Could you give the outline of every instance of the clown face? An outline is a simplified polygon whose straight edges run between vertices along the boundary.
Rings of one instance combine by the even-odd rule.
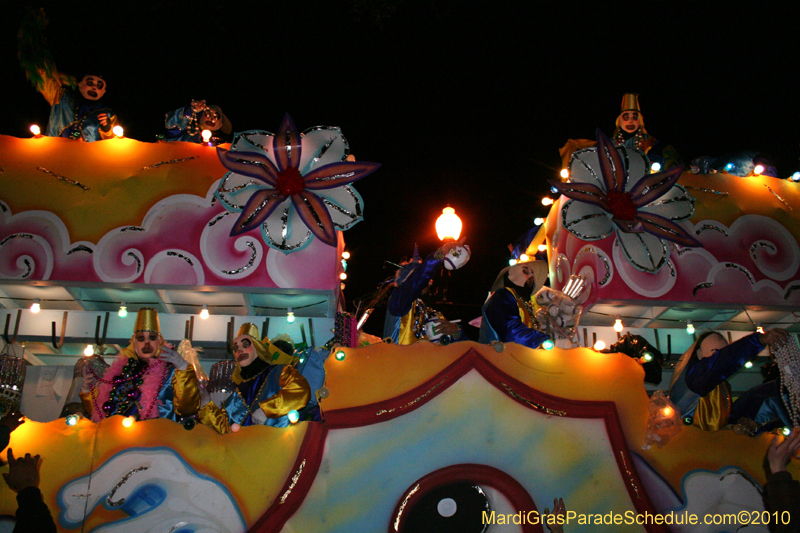
[[[514,284],[520,287],[532,287],[535,282],[534,270],[531,265],[525,264],[517,265],[510,268],[508,272],[508,279]]]
[[[211,131],[219,130],[222,126],[222,120],[220,114],[213,109],[207,107],[204,112],[200,121],[202,129],[207,129]]]
[[[103,97],[106,91],[106,82],[98,76],[91,75],[87,75],[79,82],[78,87],[80,92],[85,99],[90,100],[98,100]]]
[[[619,118],[619,127],[623,130],[628,133],[634,133],[639,129],[640,125],[640,116],[639,112],[632,110],[627,110],[622,113]]]
[[[161,334],[151,331],[141,331],[143,332],[138,332],[134,335],[133,344],[136,355],[143,361],[149,361],[156,353],[162,342]]]
[[[239,335],[234,341],[234,356],[237,363],[241,367],[247,367],[255,360],[258,355],[252,339],[249,335]]]

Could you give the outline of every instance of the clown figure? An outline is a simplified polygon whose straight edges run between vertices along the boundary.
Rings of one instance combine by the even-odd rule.
[[[200,395],[194,369],[162,338],[157,310],[150,308],[141,308],[138,312],[130,345],[123,349],[103,375],[99,375],[89,364],[84,367],[83,387],[80,395],[85,409],[90,414],[93,421],[98,422],[113,415],[132,416],[140,420],[155,418],[168,418],[177,422],[181,417],[196,414],[200,403]]]
[[[232,132],[232,125],[227,117],[217,105],[207,106],[205,100],[192,100],[189,105],[165,114],[165,141],[181,141],[199,143],[203,143],[202,134],[203,130],[208,130],[212,136],[209,141],[215,145],[227,141],[226,137]]]
[[[628,93],[623,96],[620,114],[617,118],[613,139],[615,145],[639,150],[647,154],[651,164],[659,166],[654,171],[664,170],[682,163],[680,157],[673,147],[660,142],[648,134],[644,124],[644,119],[639,105],[638,94]]]
[[[221,434],[237,431],[240,427],[258,424],[276,427],[285,427],[289,425],[288,413],[301,410],[309,403],[311,392],[308,382],[294,367],[297,358],[288,355],[267,340],[260,340],[258,326],[245,322],[241,327],[234,341],[234,354],[237,365],[231,378],[236,385],[234,393],[229,396],[220,408],[205,396],[198,417],[201,422],[212,427]]]

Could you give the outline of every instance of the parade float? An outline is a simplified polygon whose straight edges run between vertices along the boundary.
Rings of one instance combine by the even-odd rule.
[[[346,161],[349,148],[338,128],[311,128],[301,136],[284,121],[290,146],[303,145],[298,159],[282,159],[280,181],[252,175],[282,156],[269,152],[275,138],[266,131],[239,133],[223,155],[203,143],[143,143],[120,137],[93,144],[39,136],[27,139],[0,136],[3,188],[0,199],[0,323],[4,323],[4,369],[25,358],[28,376],[2,375],[5,398],[37,413],[11,435],[10,448],[42,455],[40,487],[60,531],[283,532],[451,531],[453,520],[467,521],[460,531],[546,531],[541,517],[554,498],[562,498],[573,516],[564,531],[729,531],[729,524],[687,525],[685,516],[762,512],[763,459],[772,436],[749,437],[729,431],[707,432],[687,425],[659,447],[648,437],[651,407],[640,359],[590,349],[596,337],[615,340],[611,326],[618,318],[635,331],[679,354],[691,344],[687,321],[739,335],[755,328],[736,319],[741,313],[792,329],[800,284],[795,208],[800,208],[800,195],[793,184],[771,177],[681,174],[677,184],[647,202],[667,208],[664,215],[701,246],[680,245],[652,233],[616,233],[607,212],[561,196],[529,249],[534,254],[541,244],[549,255],[551,288],[561,289],[573,273],[586,279],[576,348],[531,349],[511,343],[387,344],[336,346],[327,360],[323,422],[300,422],[287,428],[252,426],[222,437],[204,425],[186,426],[162,418],[125,425],[119,415],[100,421],[58,418],[83,346],[110,356],[130,339],[131,325],[122,312],[147,306],[159,308],[166,339],[188,338],[204,349],[203,366],[225,358],[235,327],[246,321],[261,324],[264,337],[286,332],[312,346],[323,345],[336,329],[344,231],[362,219],[363,204],[351,182],[374,170],[374,165],[352,163],[330,174],[319,169]],[[626,164],[630,185],[650,175],[649,162],[632,150]],[[575,153],[571,182],[592,180],[582,153]],[[0,487],[0,514],[12,516],[17,506],[13,492]],[[654,515],[672,513],[671,524],[656,523]],[[765,526],[750,525],[746,531],[766,531]]]

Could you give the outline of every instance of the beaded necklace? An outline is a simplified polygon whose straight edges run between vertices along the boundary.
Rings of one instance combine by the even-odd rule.
[[[110,386],[109,395],[109,400],[103,403],[101,410],[97,403],[97,395],[94,395],[93,402],[95,411],[100,419],[106,418],[114,414],[126,414],[135,405],[137,409],[138,419],[149,419],[154,407],[158,403],[157,392],[153,397],[142,417],[143,407],[140,402],[142,392],[140,388],[155,369],[155,365],[149,365],[143,361],[130,358],[126,363],[121,372],[115,376],[111,380],[107,380],[97,375],[94,369],[89,366],[89,372],[101,383]],[[169,369],[168,365],[162,364],[161,373],[156,391],[160,391],[163,386]]]
[[[242,420],[244,422],[250,417],[253,411],[254,407],[257,403],[263,389],[267,384],[269,380],[269,374],[275,367],[270,365],[266,370],[266,375],[263,382],[255,394],[251,403],[248,404],[238,385],[235,390],[242,402],[246,407],[245,415]],[[264,373],[262,372],[250,378],[242,380],[242,384],[255,379]]]
[[[800,418],[800,350],[796,340],[792,337],[789,341],[775,348],[772,353],[778,365],[780,373],[780,390],[790,416],[793,426],[799,426]],[[789,401],[786,401],[787,396]]]

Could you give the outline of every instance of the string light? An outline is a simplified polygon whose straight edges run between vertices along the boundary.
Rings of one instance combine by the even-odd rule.
[[[783,427],[780,431],[782,435],[783,435],[787,437],[791,434],[791,428],[787,427]]]
[[[764,172],[765,168],[763,165],[759,164],[755,166],[753,171],[755,175],[760,175]]]
[[[551,205],[555,202],[554,201],[552,198],[548,197],[544,197],[542,200],[542,205],[547,206]]]
[[[513,266],[517,264],[517,259],[513,258],[512,258],[510,259],[509,260],[509,266]]]
[[[345,359],[346,355],[345,351],[343,350],[337,350],[335,354],[335,356],[336,360],[341,361]]]
[[[566,168],[562,168],[560,172],[560,177],[564,179],[568,179],[570,175],[569,172],[570,171]]]
[[[539,244],[537,248],[538,248],[539,251],[546,251],[547,249],[547,245],[543,243],[541,244]]]
[[[124,135],[124,130],[121,126],[117,125],[119,126],[115,126],[112,130],[115,136],[121,139]]]
[[[295,316],[293,312],[292,307],[289,307],[287,311],[287,322],[292,323],[295,321]]]
[[[346,260],[350,259],[351,255],[348,251],[344,251],[343,253],[342,251],[342,258]]]
[[[435,228],[439,239],[443,241],[446,239],[458,240],[462,230],[462,223],[459,217],[455,214],[455,210],[448,205],[443,211],[436,221]]]
[[[645,362],[649,362],[653,360],[653,355],[651,352],[647,351],[646,351],[642,353],[642,358],[644,361]]]
[[[291,410],[287,415],[288,420],[293,424],[299,421],[299,417],[300,419],[298,411],[294,410]]]
[[[663,408],[662,412],[665,417],[671,417],[674,411],[670,406],[667,406]]]
[[[124,301],[122,301],[120,307],[119,306],[118,316],[121,318],[125,318],[127,315],[127,308]]]
[[[341,272],[339,276],[340,280],[344,281],[345,280],[347,279],[347,274],[345,272]]]
[[[659,172],[661,169],[661,164],[658,162],[653,162],[651,166],[651,172]]]
[[[622,323],[621,319],[618,314],[616,318],[613,328],[618,333],[623,331],[624,327]]]
[[[89,344],[88,344],[84,350],[83,352],[84,356],[92,356],[94,353],[94,349],[93,345]]]
[[[756,332],[760,334],[764,334],[764,330],[762,325],[760,321],[757,325],[756,330]]]
[[[210,130],[206,129],[204,129],[201,134],[202,140],[207,143],[210,141],[212,134]]]
[[[598,340],[594,345],[594,350],[599,351],[605,350],[606,346],[606,345],[604,341],[600,340]]]
[[[544,219],[540,217],[538,217],[534,219],[534,225],[536,226],[540,226],[544,223]]]
[[[729,172],[734,169],[735,166],[731,161],[724,166],[726,172]]]
[[[67,426],[76,426],[80,418],[80,415],[76,413],[69,415],[65,417],[65,422]]]
[[[134,424],[135,420],[136,419],[132,416],[128,416],[123,419],[122,424],[125,427],[130,427]]]
[[[749,369],[753,367],[753,362],[751,361],[747,361],[746,363],[745,361],[744,367],[747,369]]]
[[[690,335],[693,335],[695,332],[695,328],[691,321],[687,323],[686,329],[686,333]]]
[[[30,130],[33,135],[38,137],[39,136],[41,135],[41,131],[39,126],[35,124],[34,124],[30,126]]]
[[[555,345],[553,341],[553,340],[548,338],[544,341],[543,341],[541,346],[546,350],[551,350],[553,349]]]
[[[523,254],[520,255],[519,260],[521,262],[526,262],[529,260],[529,256],[528,255],[523,253]]]
[[[207,304],[204,304],[202,309],[199,315],[201,319],[208,319],[209,317],[209,312],[207,306]]]
[[[796,182],[800,182],[800,171],[795,171],[790,178],[791,181]]]
[[[39,298],[35,298],[30,308],[30,311],[35,314],[40,312],[41,308],[40,304],[40,300]]]

